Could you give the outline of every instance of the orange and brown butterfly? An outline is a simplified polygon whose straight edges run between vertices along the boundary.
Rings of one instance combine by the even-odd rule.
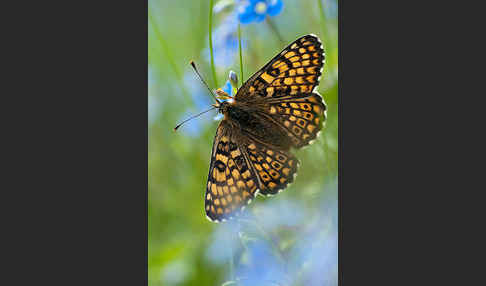
[[[259,194],[264,196],[275,195],[292,183],[299,167],[299,160],[290,152],[291,148],[300,148],[310,144],[318,135],[326,116],[326,106],[320,94],[316,91],[322,73],[325,57],[322,45],[318,37],[311,34],[298,38],[252,76],[238,89],[233,101],[219,101],[214,105],[224,116],[217,129],[213,145],[205,196],[205,211],[208,219],[215,222],[223,221],[237,215]]]

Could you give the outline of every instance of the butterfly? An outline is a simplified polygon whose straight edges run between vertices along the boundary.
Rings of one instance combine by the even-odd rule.
[[[265,196],[275,195],[292,183],[299,167],[299,160],[290,152],[291,148],[298,149],[310,144],[316,139],[326,118],[326,106],[320,94],[316,91],[322,73],[325,57],[322,45],[317,36],[310,34],[299,38],[285,48],[245,82],[238,90],[232,102],[226,101],[219,102],[215,105],[224,116],[218,125],[213,145],[205,196],[205,210],[208,220],[216,222],[224,221],[240,214],[249,203],[259,194]]]

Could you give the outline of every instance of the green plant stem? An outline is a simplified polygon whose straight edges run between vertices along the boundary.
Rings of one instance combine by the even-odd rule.
[[[329,59],[328,55],[330,54],[333,47],[331,46],[331,42],[329,38],[327,27],[327,19],[324,10],[322,2],[324,1],[320,0],[317,0],[318,4],[322,33],[323,40],[322,40],[324,47],[326,55],[326,61],[330,60]]]
[[[214,86],[217,87],[219,86],[217,81],[216,68],[215,70],[214,59],[213,49],[212,40],[212,24],[213,0],[210,0],[209,15],[209,45],[211,60],[211,67],[213,75]]]
[[[244,82],[243,71],[243,67],[242,52],[241,35],[241,30],[240,23],[238,23],[238,34],[239,46],[239,50],[240,68],[240,86],[242,86]]]
[[[319,11],[322,29],[323,36],[327,41],[327,38],[326,17],[323,7],[322,0],[317,0]]]

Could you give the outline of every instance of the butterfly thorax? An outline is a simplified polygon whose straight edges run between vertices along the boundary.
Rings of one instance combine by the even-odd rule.
[[[227,120],[244,123],[251,119],[250,118],[249,111],[241,105],[234,102],[222,102],[219,108],[219,112],[220,112],[224,115],[226,120]]]
[[[224,120],[228,122],[233,128],[240,130],[243,135],[249,136],[256,140],[270,144],[274,146],[278,146],[286,150],[292,145],[285,131],[278,127],[278,125],[271,121],[262,110],[265,108],[254,102],[250,105],[242,102],[222,102],[218,110],[224,115]]]

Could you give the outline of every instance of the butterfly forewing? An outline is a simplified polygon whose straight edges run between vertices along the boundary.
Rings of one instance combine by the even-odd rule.
[[[314,89],[319,83],[319,78],[321,75],[325,57],[321,42],[315,35],[307,35],[298,39],[288,46],[259,71],[254,74],[240,89],[236,95],[235,99],[242,101],[251,101],[255,96],[267,98],[276,98],[289,95],[296,96],[312,93]]]
[[[218,128],[214,141],[205,197],[205,209],[207,217],[213,221],[221,221],[232,216],[239,211],[250,202],[255,197],[258,187],[258,182],[253,170],[248,164],[241,147],[241,141],[240,136],[236,130],[232,130],[226,120],[222,120]]]

